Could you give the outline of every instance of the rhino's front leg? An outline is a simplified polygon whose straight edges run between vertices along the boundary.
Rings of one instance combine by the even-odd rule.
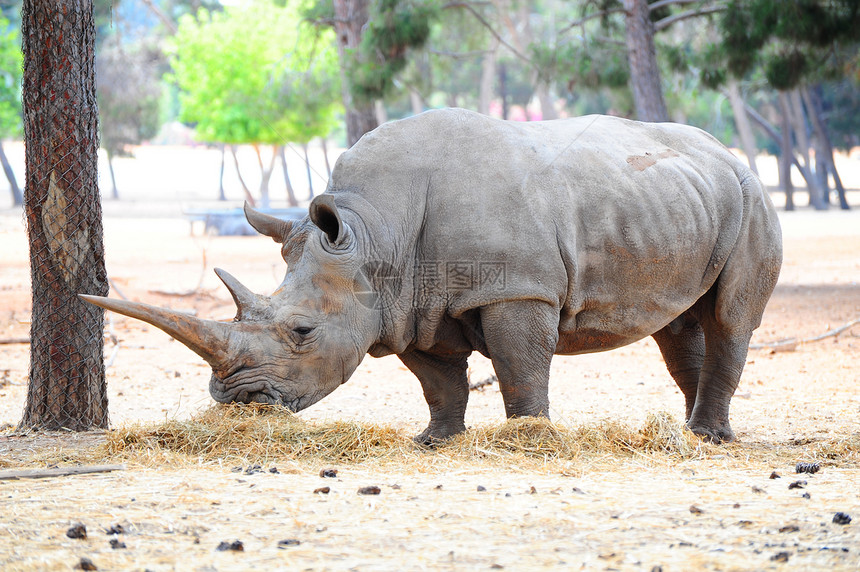
[[[488,352],[498,379],[508,417],[539,416],[549,417],[548,385],[551,360],[557,346],[559,312],[548,303],[532,300],[492,304],[481,309],[481,325]]]
[[[416,350],[398,356],[407,368],[413,372],[421,383],[424,394],[430,410],[431,419],[427,428],[413,439],[418,443],[427,444],[452,436],[465,430],[465,412],[469,394],[467,375],[467,354],[439,356]]]

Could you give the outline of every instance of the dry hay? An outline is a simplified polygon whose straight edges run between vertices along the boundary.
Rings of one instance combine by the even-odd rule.
[[[701,458],[716,449],[686,430],[682,424],[667,413],[652,414],[640,430],[609,420],[580,427],[571,427],[542,418],[511,419],[502,424],[476,427],[429,448],[417,445],[401,430],[387,425],[352,421],[308,423],[279,406],[230,404],[214,406],[187,420],[169,420],[156,426],[138,425],[123,427],[110,432],[98,460],[120,459],[149,466],[185,460],[193,462],[269,463],[274,461],[335,462],[339,463],[392,462],[423,465],[455,462],[498,461],[523,467],[556,462],[594,461],[596,457],[651,456],[657,461]]]

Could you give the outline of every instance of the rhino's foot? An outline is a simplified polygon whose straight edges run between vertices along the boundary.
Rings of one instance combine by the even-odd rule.
[[[695,434],[701,437],[705,440],[716,444],[733,442],[736,439],[734,433],[729,425],[727,424],[723,426],[711,427],[704,426],[700,424],[692,425],[688,424],[688,428]]]
[[[419,434],[413,437],[413,441],[419,445],[428,446],[433,446],[453,436],[465,431],[465,423],[458,424],[438,425],[432,424]]]

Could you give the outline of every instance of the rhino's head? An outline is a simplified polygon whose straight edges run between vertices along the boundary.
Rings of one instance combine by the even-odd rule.
[[[318,401],[348,379],[378,335],[380,319],[377,311],[357,298],[356,293],[367,289],[361,270],[361,251],[351,228],[343,222],[331,196],[321,195],[311,204],[308,221],[292,224],[246,207],[246,216],[253,227],[281,244],[288,268],[283,284],[270,296],[256,295],[220,268],[215,271],[230,291],[238,310],[232,323],[204,320],[181,313],[139,303],[93,296],[81,296],[86,300],[101,307],[145,321],[163,330],[205,359],[213,367],[209,393],[218,402],[259,402],[283,405],[296,412]]]

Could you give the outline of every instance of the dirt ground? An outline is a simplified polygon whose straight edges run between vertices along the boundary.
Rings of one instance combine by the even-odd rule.
[[[152,466],[130,463],[124,471],[36,480],[0,480],[0,570],[68,570],[87,557],[101,570],[229,570],[282,568],[308,570],[467,570],[494,569],[677,570],[860,569],[860,328],[859,324],[819,341],[797,343],[790,351],[752,350],[732,406],[732,423],[740,442],[692,460],[646,457],[606,458],[583,464],[508,465],[504,458],[478,462],[427,454],[419,460],[341,465],[336,479],[321,479],[319,465],[286,460],[276,463],[279,473],[235,474],[230,462]],[[145,218],[118,203],[106,204],[105,228],[108,272],[116,289],[131,299],[196,311],[199,317],[230,318],[234,310],[229,295],[211,270],[216,266],[228,270],[256,292],[272,292],[285,271],[276,246],[268,238],[196,236],[182,218]],[[811,338],[860,318],[860,210],[780,213],[786,242],[781,280],[752,343]],[[212,404],[206,388],[210,370],[197,356],[155,328],[120,316],[108,315],[106,351],[112,426],[186,417]],[[554,359],[551,380],[552,419],[574,427],[613,418],[641,427],[649,413],[664,411],[683,416],[683,399],[666,372],[655,344],[649,339],[612,352]],[[393,357],[365,360],[348,383],[299,416],[313,422],[340,419],[387,423],[417,434],[429,418],[418,381]],[[104,435],[18,436],[14,431],[25,402],[29,346],[0,343],[0,471],[62,462],[62,448],[98,443]],[[27,337],[30,313],[27,247],[20,211],[0,211],[0,340]],[[466,425],[498,424],[505,415],[497,384],[471,394]],[[492,374],[488,361],[477,357],[470,362],[473,382]],[[815,475],[795,475],[795,461],[819,461],[823,469]],[[87,525],[88,539],[68,539],[66,529],[78,522]],[[217,551],[218,544],[241,539],[244,551]],[[360,496],[356,491],[367,484],[381,487],[380,495]],[[854,518],[850,525],[832,522],[838,511]],[[332,488],[328,496],[312,492],[325,484]],[[109,535],[106,530],[121,524],[125,533]],[[111,539],[126,545],[112,549]]]

